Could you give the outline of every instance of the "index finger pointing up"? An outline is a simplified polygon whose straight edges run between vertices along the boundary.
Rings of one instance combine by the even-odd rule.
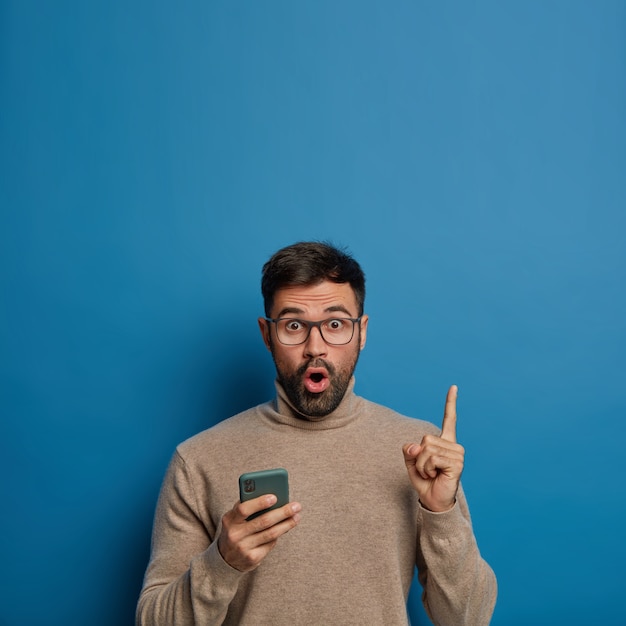
[[[443,420],[441,437],[442,439],[456,443],[456,425],[457,421],[456,404],[458,389],[457,385],[452,385],[448,391],[446,400]]]

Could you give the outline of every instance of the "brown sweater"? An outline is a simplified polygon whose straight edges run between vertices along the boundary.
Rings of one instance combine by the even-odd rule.
[[[439,432],[432,424],[403,416],[353,394],[354,379],[338,410],[316,422],[298,417],[278,383],[276,400],[251,409],[222,422],[179,445],[165,476],[155,515],[151,555],[137,609],[136,624],[156,626],[233,624],[258,626],[303,625],[407,625],[406,600],[416,564],[423,591],[425,609],[437,625],[489,624],[496,597],[496,577],[480,555],[473,535],[467,503],[460,489],[455,507],[446,513],[433,513],[423,509],[408,479],[401,448],[405,442],[420,441],[424,434]],[[252,573],[242,573],[230,567],[221,557],[215,541],[222,516],[238,501],[238,476],[243,472],[284,466],[289,472],[291,500],[303,504],[302,520],[296,528],[280,539],[277,546]]]

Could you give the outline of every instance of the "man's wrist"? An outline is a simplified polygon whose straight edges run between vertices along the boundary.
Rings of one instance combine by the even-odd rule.
[[[445,513],[451,511],[455,506],[457,501],[456,497],[449,506],[445,507],[444,506],[435,508],[431,508],[425,505],[421,499],[419,501],[420,506],[425,510],[431,513]]]

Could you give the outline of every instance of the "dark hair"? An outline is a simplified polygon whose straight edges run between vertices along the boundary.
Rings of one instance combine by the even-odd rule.
[[[299,242],[283,248],[275,253],[263,266],[261,286],[266,316],[270,316],[275,294],[279,289],[290,286],[304,286],[315,285],[327,280],[337,283],[349,283],[354,292],[360,317],[363,313],[365,294],[365,276],[358,262],[346,251],[325,242]]]

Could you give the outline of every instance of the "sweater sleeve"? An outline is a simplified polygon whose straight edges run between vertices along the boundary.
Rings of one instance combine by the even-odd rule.
[[[418,553],[417,558],[418,578],[423,588],[423,601],[426,611],[436,626],[482,626],[490,623],[496,600],[497,586],[495,575],[487,563],[481,558],[472,529],[468,506],[460,488],[457,502],[451,510],[443,513],[434,513],[420,506],[421,530],[418,540]]]
[[[196,624],[218,625],[222,623],[243,574],[228,565],[221,556],[214,540],[217,535],[216,529],[202,521],[186,463],[177,452],[174,456],[166,473],[156,510],[152,538],[151,554],[136,612],[136,626],[163,624],[174,626],[192,626]]]

